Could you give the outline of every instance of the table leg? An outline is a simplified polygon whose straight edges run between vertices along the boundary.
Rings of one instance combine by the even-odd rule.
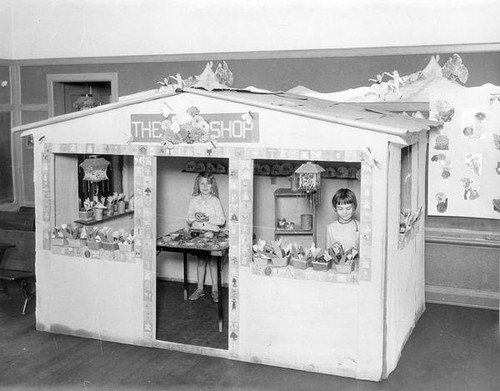
[[[188,298],[188,285],[187,266],[187,254],[185,251],[183,254],[183,275],[184,283],[183,281],[184,289],[184,300],[187,300]]]
[[[24,279],[20,281],[20,284],[23,295],[25,299],[22,312],[22,315],[25,315],[28,302],[31,299],[30,294],[28,291],[27,284],[27,280]]]
[[[218,308],[219,328],[219,332],[222,332],[223,326],[223,312],[222,291],[222,279],[221,266],[222,258],[224,257],[219,256],[217,258],[216,256],[217,262],[217,272],[218,278],[217,282],[218,288]]]

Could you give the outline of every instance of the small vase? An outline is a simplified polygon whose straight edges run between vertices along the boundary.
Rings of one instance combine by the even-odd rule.
[[[113,205],[110,205],[107,210],[107,216],[113,216],[114,214],[114,209]]]
[[[125,202],[123,201],[119,201],[118,204],[118,213],[120,214],[125,213]]]

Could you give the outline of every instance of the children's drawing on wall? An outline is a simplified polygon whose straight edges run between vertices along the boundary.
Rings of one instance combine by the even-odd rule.
[[[464,138],[476,139],[481,138],[485,138],[487,129],[486,124],[486,119],[487,115],[483,112],[479,111],[478,112],[474,112],[464,111],[462,117],[462,134]]]
[[[493,137],[494,147],[498,150],[500,150],[500,133],[493,133]]]
[[[439,192],[441,193],[437,193],[435,197],[437,202],[436,206],[436,210],[440,213],[445,213],[448,207],[448,198],[445,193]]]
[[[430,98],[430,119],[442,120],[443,126],[436,132],[431,132],[429,138],[428,205],[437,205],[428,209],[429,215],[440,215],[500,219],[500,214],[495,200],[500,199],[498,192],[500,185],[500,94],[497,90],[485,89],[484,90],[474,89],[454,90],[451,94],[444,90]]]
[[[441,134],[437,136],[435,140],[435,144],[434,148],[437,150],[449,150],[449,137],[446,135]]]
[[[443,122],[450,122],[453,118],[455,113],[455,109],[450,102],[449,98],[443,97],[436,97],[431,103],[430,107],[431,109],[431,114],[433,119]]]
[[[494,93],[495,94],[490,94],[490,110],[499,110],[500,108],[500,94]]]
[[[447,158],[445,154],[441,153],[432,156],[431,161],[437,163],[441,167],[442,171],[441,175],[443,179],[448,179],[451,175],[451,161]]]
[[[464,190],[463,196],[464,200],[474,200],[480,197],[480,195],[478,189],[474,186],[473,188],[473,183],[474,183],[470,178],[466,177],[462,179],[462,183]]]
[[[466,167],[470,169],[475,175],[480,176],[481,176],[482,164],[482,155],[478,153],[469,153],[465,155],[465,163]]]

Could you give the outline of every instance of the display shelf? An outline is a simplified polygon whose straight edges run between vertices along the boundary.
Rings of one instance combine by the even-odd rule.
[[[74,222],[78,224],[87,225],[91,225],[100,224],[122,217],[129,215],[133,215],[134,211],[130,210],[120,214],[116,213],[112,216],[105,216],[100,220],[95,220],[94,218],[90,219],[83,219],[75,220]]]
[[[291,241],[297,242],[298,241],[308,245],[316,240],[316,216],[315,193],[311,194],[298,190],[293,190],[289,188],[281,188],[275,190],[274,194],[275,200],[275,230],[274,232],[275,240],[282,239],[283,243]],[[312,218],[307,221],[308,227],[303,227],[302,217],[309,214]],[[293,224],[293,227],[286,228],[279,224]]]
[[[282,229],[276,228],[275,230],[275,234],[278,235],[311,235],[311,236],[315,233],[311,230],[293,229],[294,230],[286,229]]]

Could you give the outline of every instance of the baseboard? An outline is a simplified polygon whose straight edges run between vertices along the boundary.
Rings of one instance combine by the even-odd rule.
[[[451,305],[499,310],[499,296],[500,298],[499,292],[483,291],[468,289],[449,287],[426,285],[425,290],[426,302],[431,303],[437,303]]]

